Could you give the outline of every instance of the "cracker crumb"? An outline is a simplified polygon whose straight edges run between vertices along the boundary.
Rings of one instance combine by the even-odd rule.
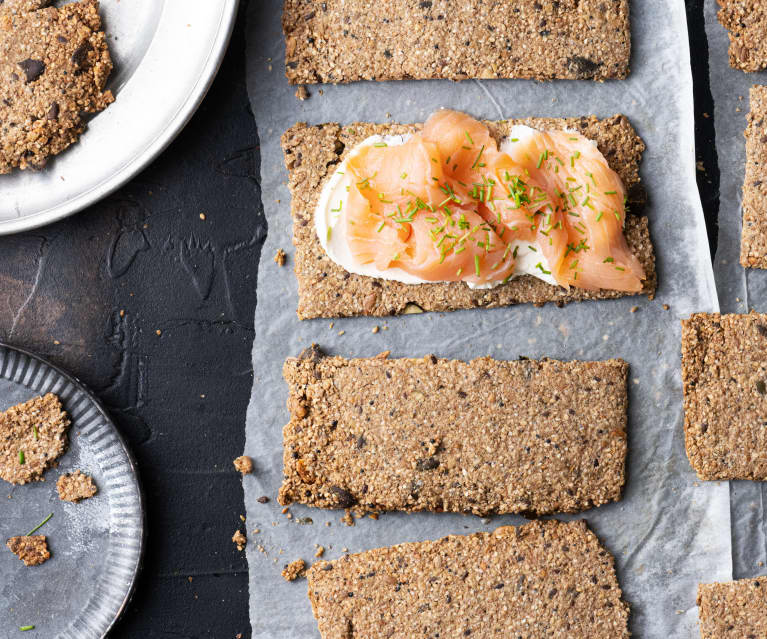
[[[345,330],[340,330],[339,332],[338,330],[338,335],[341,336],[343,336],[345,334]]]
[[[202,212],[199,214],[199,218],[204,221],[205,219],[206,221],[206,214]]]
[[[259,497],[257,500],[259,503],[264,504],[268,503],[270,501],[269,497],[264,495],[264,496]]]
[[[232,538],[232,542],[237,546],[237,551],[243,551],[247,543],[247,539],[245,535],[238,529],[237,529]]]
[[[158,329],[155,331],[156,335],[160,336],[162,333],[163,332],[159,329]]]
[[[631,313],[636,313],[638,311],[639,307],[635,305],[636,306],[632,306],[630,310]]]
[[[374,334],[376,334],[380,331],[379,326],[378,327],[377,325],[373,327],[371,332]]]
[[[306,564],[303,559],[298,559],[286,565],[282,571],[281,575],[285,580],[290,582],[305,576]]]
[[[319,558],[323,556],[325,552],[325,547],[320,545],[321,546],[317,546],[317,548],[314,554],[315,558]]]
[[[350,509],[346,509],[344,517],[342,517],[340,521],[346,525],[350,527],[355,525],[355,521]]]
[[[254,468],[252,459],[248,456],[243,455],[233,460],[233,464],[235,469],[243,475],[252,473]]]
[[[93,497],[98,491],[98,490],[91,476],[83,473],[78,469],[73,472],[60,476],[57,482],[57,491],[61,500],[76,503],[82,500]]]
[[[305,85],[299,85],[295,93],[295,97],[300,100],[303,101],[307,100],[310,96],[310,95]]]
[[[670,307],[668,304],[663,304],[662,306],[663,310],[669,311]]]
[[[47,543],[47,539],[45,535],[40,535],[26,536],[18,536],[8,539],[6,545],[26,566],[34,566],[42,564],[49,559],[51,555]]]
[[[280,248],[277,251],[273,259],[276,264],[281,267],[285,265],[286,261],[286,254],[284,250]]]

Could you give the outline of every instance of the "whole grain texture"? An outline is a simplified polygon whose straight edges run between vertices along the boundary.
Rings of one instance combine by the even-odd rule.
[[[284,480],[278,496],[282,505],[296,502],[326,508],[352,508],[371,511],[395,510],[468,512],[476,514],[576,512],[621,498],[626,453],[627,363],[615,359],[602,362],[504,361],[482,358],[467,362],[429,357],[421,359],[350,359],[323,356],[316,346],[297,358],[287,360],[283,370],[289,389],[290,422],[284,429]]]
[[[727,583],[699,584],[697,601],[702,639],[762,639],[767,636],[767,577],[745,579]]]
[[[746,159],[743,192],[743,216],[740,263],[743,267],[767,268],[767,86],[754,85],[750,91],[750,111],[747,117],[747,127],[744,134],[746,139]]]
[[[42,564],[49,559],[51,555],[48,548],[46,535],[24,535],[13,537],[7,540],[6,544],[10,551],[14,553],[26,566],[34,566]]]
[[[738,479],[767,480],[767,315],[752,313],[744,315],[695,314],[682,322],[682,369],[684,400],[684,423],[686,450],[691,464],[702,480],[723,480]]]
[[[79,470],[75,470],[74,472],[63,475],[57,480],[57,491],[61,500],[79,504],[81,500],[90,498],[97,494],[98,490],[96,485],[91,476],[83,473]]]
[[[437,0],[404,2],[397,0],[285,0],[283,14],[283,26],[286,42],[286,74],[291,83],[337,83],[366,80],[498,78],[567,79],[603,80],[628,76],[631,44],[628,0],[505,0],[498,2]]]
[[[78,139],[85,127],[85,116],[103,109],[114,100],[111,92],[104,89],[112,64],[98,11],[99,3],[95,0],[83,0],[56,7],[34,9],[50,2],[9,0],[0,4],[0,175],[16,168],[42,168],[49,156],[60,153]]]
[[[383,316],[403,313],[414,306],[419,310],[444,311],[478,307],[495,307],[521,303],[543,304],[547,302],[562,304],[573,301],[624,297],[627,293],[612,291],[589,291],[573,288],[568,291],[526,274],[491,289],[471,289],[463,282],[408,284],[349,273],[326,255],[315,232],[313,217],[322,186],[345,156],[345,152],[372,134],[403,134],[416,132],[421,125],[412,125],[356,123],[343,127],[337,124],[313,126],[298,123],[283,135],[282,143],[292,199],[291,210],[293,220],[294,268],[298,282],[298,315],[300,319],[365,315]],[[646,199],[639,177],[639,165],[645,146],[627,119],[620,114],[603,120],[592,117],[562,119],[534,118],[487,123],[497,142],[507,136],[513,124],[524,124],[541,129],[575,129],[596,142],[612,168],[619,174],[627,190],[630,208],[640,208]],[[647,218],[629,214],[626,219],[625,233],[630,248],[641,262],[646,274],[643,293],[653,296],[657,282],[654,255],[649,233]]]
[[[490,533],[446,537],[439,540],[405,544],[349,555],[331,562],[319,561],[308,570],[308,593],[322,639],[405,637],[485,638],[498,637],[536,639],[618,639],[630,637],[627,625],[629,612],[615,574],[613,558],[583,522],[540,521],[517,527],[501,527]]]
[[[68,444],[67,433],[70,425],[70,421],[57,396],[49,393],[44,396],[34,398],[13,407],[0,414],[0,478],[14,484],[23,484],[36,480],[41,480],[43,474],[64,452]]]
[[[765,36],[767,32],[767,3],[763,0],[718,0],[720,7],[718,18],[721,24],[727,29],[730,43],[729,50],[729,61],[732,68],[739,69],[746,72],[758,71],[767,67],[767,40]]]

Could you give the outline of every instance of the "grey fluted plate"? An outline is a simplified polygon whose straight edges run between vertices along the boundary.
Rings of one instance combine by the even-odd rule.
[[[101,14],[115,68],[107,86],[115,93],[116,102],[91,119],[79,141],[48,162],[42,171],[16,171],[0,177],[0,234],[7,234],[44,225],[72,214],[96,202],[124,184],[152,161],[173,139],[193,115],[211,83],[224,55],[237,13],[238,0],[101,0]]]
[[[0,410],[49,391],[58,395],[72,420],[69,436],[70,445],[57,466],[45,473],[45,481],[15,486],[0,480],[0,638],[89,639],[101,638],[108,632],[127,604],[137,575],[144,543],[144,520],[142,496],[133,459],[116,427],[93,395],[73,377],[35,355],[0,343]],[[26,534],[50,513],[54,516],[36,533],[47,535],[52,558],[40,566],[27,567],[4,546],[8,537]],[[60,501],[55,486],[58,476],[75,468],[92,475],[99,489],[97,496],[76,504]],[[34,631],[20,632],[19,627],[35,625]]]

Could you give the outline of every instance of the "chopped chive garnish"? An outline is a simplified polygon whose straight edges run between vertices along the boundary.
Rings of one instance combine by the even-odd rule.
[[[376,230],[378,232],[380,232],[384,227],[386,222],[382,221]]]
[[[542,152],[539,157],[536,167],[538,169],[540,169],[542,164],[544,160],[544,152]]]
[[[614,190],[610,190],[612,191],[604,191],[604,194],[607,195],[614,195],[618,193]]]
[[[39,440],[39,436],[38,429],[37,425],[33,425],[33,431],[35,440]]]
[[[478,278],[480,275],[480,269],[479,256],[475,254],[474,258],[475,268],[475,272]]]
[[[600,221],[603,216],[603,212],[600,211],[596,217],[597,218],[595,218],[597,222]]]
[[[534,246],[530,245],[528,245],[528,247],[531,251],[536,252],[537,252],[537,250]]]
[[[44,525],[53,517],[53,513],[50,513],[41,523],[26,534],[26,536],[30,536],[31,535],[38,530]]]
[[[330,241],[332,233],[332,228],[330,227],[328,227],[326,235],[326,241]]]
[[[339,199],[339,203],[338,208],[334,209],[331,209],[331,212],[340,212],[342,209],[343,201]]]
[[[403,172],[400,176],[402,180],[406,179],[408,174],[405,172]]]
[[[19,464],[22,465],[25,463],[25,456],[23,451],[21,450],[19,450],[18,457]]]
[[[614,258],[612,257],[608,257],[604,259],[603,263],[610,263],[614,262]]]
[[[518,142],[519,140],[519,138],[511,138],[510,141],[513,142]]]
[[[24,626],[20,626],[19,629],[21,631],[25,631],[34,630],[36,626],[32,625],[26,625]]]
[[[621,271],[625,271],[625,268],[619,266],[615,266],[615,269]]]
[[[386,147],[388,146],[386,142],[378,142],[373,145],[375,147],[381,148],[382,147]]]
[[[465,136],[471,145],[475,144],[474,143],[468,132],[469,131],[465,131]]]
[[[551,271],[544,269],[541,262],[538,262],[535,266],[544,274],[551,274]]]

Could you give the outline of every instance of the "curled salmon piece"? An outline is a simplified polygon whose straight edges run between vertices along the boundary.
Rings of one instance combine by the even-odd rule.
[[[344,217],[346,236],[352,256],[360,264],[373,264],[381,271],[396,267],[424,281],[465,281],[473,286],[492,286],[506,281],[516,274],[517,248],[522,244],[542,257],[536,266],[540,277],[549,276],[561,286],[639,292],[645,275],[640,263],[629,249],[624,236],[625,197],[623,184],[592,141],[574,131],[540,131],[517,125],[501,150],[485,125],[463,113],[442,109],[428,119],[422,130],[399,145],[377,144],[363,147],[351,156],[346,169],[351,177]]]

